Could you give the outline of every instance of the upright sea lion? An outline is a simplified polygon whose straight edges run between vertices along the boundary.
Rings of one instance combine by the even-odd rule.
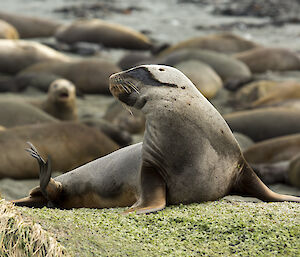
[[[222,53],[229,54],[242,52],[259,46],[259,45],[249,40],[243,38],[237,35],[230,33],[223,33],[219,34],[216,34],[204,36],[197,37],[182,41],[162,51],[159,55],[165,55],[183,49],[189,48],[204,49]]]
[[[235,58],[243,62],[250,68],[251,72],[256,73],[260,73],[265,72],[269,70],[275,71],[296,70],[300,70],[300,58],[296,54],[291,51],[287,49],[281,48],[273,48],[259,47],[240,53],[234,55]]]
[[[35,63],[48,60],[58,60],[65,61],[69,60],[69,57],[37,42],[26,41],[22,40],[16,40],[0,39],[0,72],[4,73],[15,74],[25,68]]]
[[[294,110],[289,108],[270,107],[266,108],[256,109],[252,110],[240,111],[224,115],[224,118],[228,124],[232,131],[241,133],[246,135],[256,142],[272,138],[291,134],[300,133],[300,114],[298,110]]]
[[[119,24],[115,24],[107,22],[103,20],[97,19],[93,19],[89,20],[82,20],[76,21],[69,25],[60,28],[57,32],[55,36],[57,40],[65,43],[72,44],[78,42],[87,42],[98,43],[108,47],[120,48],[133,49],[146,50],[151,47],[151,43],[149,39],[144,35],[128,27]]]
[[[56,22],[40,18],[35,17],[31,17],[3,12],[1,10],[0,15],[0,19],[4,20],[13,25],[17,30],[21,38],[47,37],[53,36],[56,30],[60,25],[58,22]]]
[[[50,122],[58,122],[58,120],[41,110],[24,101],[18,100],[10,100],[6,99],[0,101],[0,125],[4,126],[8,128],[23,125]]]
[[[17,205],[42,207],[46,205],[63,208],[84,207],[94,207],[99,208],[121,206],[128,206],[136,202],[127,212],[146,213],[161,210],[168,204],[188,203],[215,200],[233,192],[243,195],[245,194],[255,196],[265,201],[291,201],[300,202],[300,198],[274,193],[260,181],[245,160],[235,139],[225,121],[217,111],[183,73],[172,67],[156,65],[141,66],[113,75],[110,79],[110,89],[114,96],[124,103],[140,110],[146,115],[146,129],[143,144],[138,144],[127,147],[53,179],[51,177],[51,161],[44,162],[33,145],[28,150],[32,156],[38,160],[40,167],[40,186],[32,190],[29,197],[14,201]]]
[[[0,39],[18,39],[19,37],[19,35],[16,29],[10,24],[3,20],[0,20]]]
[[[41,62],[37,64],[33,65],[22,71],[22,74],[30,74],[34,73],[39,74],[43,74],[47,77],[50,74],[58,76],[69,80],[73,82],[78,90],[83,93],[96,94],[108,94],[109,90],[108,83],[109,85],[108,77],[112,74],[121,70],[115,65],[113,63],[95,58],[87,58],[80,60],[74,59],[67,61],[51,61]]]
[[[118,149],[119,147],[99,130],[91,128],[77,122],[61,122],[57,123],[46,123],[42,124],[21,126],[5,130],[0,133],[0,178],[8,177],[18,179],[34,178],[38,177],[38,168],[35,161],[29,159],[24,150],[27,141],[31,141],[38,145],[41,152],[44,156],[51,155],[52,159],[53,170],[63,172],[79,166]]]
[[[61,120],[76,120],[77,118],[76,94],[76,89],[73,83],[67,80],[63,79],[59,79],[52,82],[49,87],[47,100],[41,101],[32,101],[31,103],[54,117]]]

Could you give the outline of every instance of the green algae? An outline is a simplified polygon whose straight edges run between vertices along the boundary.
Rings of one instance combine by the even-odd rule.
[[[168,207],[164,210],[154,214],[142,215],[122,215],[123,208],[105,209],[82,209],[62,210],[45,208],[41,209],[19,208],[24,216],[29,216],[36,222],[40,223],[44,229],[52,233],[55,238],[74,256],[276,256],[300,256],[300,242],[299,219],[300,209],[298,203],[255,203],[221,200],[200,204],[173,206]]]

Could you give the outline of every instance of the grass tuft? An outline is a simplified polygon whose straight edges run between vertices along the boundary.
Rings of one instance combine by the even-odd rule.
[[[63,247],[58,244],[58,242],[45,231],[42,228],[39,224],[36,224],[31,221],[25,221],[22,217],[18,210],[13,205],[9,203],[4,200],[0,200],[0,256],[3,257],[26,257],[33,256],[54,257],[67,256]]]

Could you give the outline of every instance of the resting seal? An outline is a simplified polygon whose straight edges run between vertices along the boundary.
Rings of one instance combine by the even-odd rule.
[[[31,103],[49,114],[58,119],[63,120],[77,120],[76,94],[76,89],[73,83],[67,80],[63,79],[57,79],[50,84],[48,92],[48,98],[44,101],[35,101]]]
[[[239,111],[224,115],[224,118],[228,124],[232,131],[241,133],[249,137],[256,142],[276,137],[298,133],[300,133],[300,114],[298,110],[294,110],[289,108],[270,107],[266,108],[256,109],[253,110]]]
[[[43,74],[46,79],[50,74],[58,76],[67,79],[71,81],[75,84],[77,90],[83,93],[94,94],[109,94],[109,83],[108,79],[111,74],[115,73],[121,70],[114,64],[110,62],[95,58],[87,58],[80,60],[74,58],[70,60],[66,61],[48,61],[42,62],[32,65],[21,72],[23,75],[28,74],[36,73],[37,74]]]
[[[11,24],[16,28],[21,38],[27,38],[48,37],[53,36],[55,32],[60,25],[59,23],[44,19],[35,17],[32,17],[8,13],[0,11],[0,19],[2,19]]]
[[[0,20],[0,38],[3,39],[19,39],[19,35],[16,29],[10,24],[3,20]]]
[[[273,71],[299,70],[300,66],[300,59],[297,54],[287,49],[282,48],[278,48],[256,47],[258,48],[251,49],[234,55],[235,58],[245,63],[253,73],[262,73],[270,70]]]
[[[101,157],[118,149],[118,145],[114,142],[98,129],[89,127],[83,124],[67,121],[69,122],[59,122],[21,126],[5,130],[0,132],[0,179],[7,177],[16,179],[37,178],[39,173],[37,167],[37,163],[27,157],[29,156],[24,152],[25,142],[30,141],[38,145],[43,156],[51,155],[53,161],[52,164],[54,171],[64,172],[77,167],[95,159]]]
[[[101,44],[107,47],[146,50],[151,47],[151,43],[149,39],[144,35],[128,27],[119,24],[115,24],[107,22],[103,20],[97,19],[91,19],[89,20],[80,20],[76,21],[69,25],[58,29],[55,36],[58,41],[64,42],[69,44],[73,44],[77,42],[89,42]]]
[[[222,33],[220,34],[215,34],[204,36],[197,37],[182,41],[162,51],[160,54],[161,55],[169,54],[175,51],[182,49],[189,49],[193,48],[200,49],[204,49],[222,53],[229,54],[241,52],[260,46],[253,42],[231,33]]]
[[[65,55],[46,46],[37,42],[34,42],[22,40],[18,40],[0,39],[0,72],[5,73],[11,74],[15,74],[29,66],[42,61],[58,60],[63,61],[68,61],[70,58]]]
[[[143,144],[129,146],[54,179],[50,179],[51,169],[50,161],[44,162],[40,157],[33,145],[28,151],[39,161],[41,170],[40,186],[31,192],[31,196],[13,202],[19,205],[36,206],[50,205],[64,208],[79,207],[103,207],[126,206],[134,204],[127,212],[147,213],[161,210],[168,204],[184,204],[214,200],[222,197],[230,193],[255,196],[265,201],[293,201],[300,202],[300,198],[275,193],[263,184],[246,162],[236,141],[224,119],[183,73],[173,67],[154,65],[144,65],[110,76],[110,89],[113,95],[125,104],[141,110],[146,115],[146,129]]]

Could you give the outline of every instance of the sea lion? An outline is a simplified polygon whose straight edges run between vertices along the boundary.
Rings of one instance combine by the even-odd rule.
[[[300,133],[298,134],[294,134],[285,136],[277,137],[259,142],[251,146],[243,152],[245,159],[250,163],[260,164],[263,163],[272,163],[290,160],[296,155],[300,152]]]
[[[77,167],[95,159],[118,149],[118,145],[102,133],[101,131],[76,122],[61,122],[57,123],[46,123],[42,124],[21,126],[5,130],[0,133],[0,164],[0,178],[8,177],[17,179],[38,178],[38,171],[36,162],[28,158],[28,155],[24,153],[25,143],[29,140],[39,145],[39,148],[42,154],[51,154],[53,167],[55,171],[63,172]]]
[[[19,35],[16,29],[10,24],[3,20],[0,20],[0,39],[18,39],[19,37]]]
[[[279,104],[282,102],[285,102],[291,100],[300,100],[300,84],[299,82],[289,81],[291,82],[286,82],[280,83],[269,93],[264,96],[259,98],[255,101],[251,103],[251,107],[253,108],[264,107]]]
[[[40,186],[31,191],[30,196],[13,202],[18,205],[40,207],[45,205],[62,208],[85,207],[102,208],[107,207],[128,206],[136,202],[126,213],[135,211],[139,214],[153,212],[163,209],[168,204],[184,204],[214,200],[233,192],[255,196],[265,201],[291,201],[300,202],[300,198],[292,196],[282,195],[273,192],[260,181],[245,160],[235,139],[223,118],[185,75],[175,68],[159,65],[144,65],[110,76],[110,89],[113,95],[125,104],[141,110],[146,115],[146,130],[143,143],[129,146],[53,179],[51,177],[51,162],[49,158],[46,162],[42,159],[33,145],[28,150],[32,156],[38,160],[40,167]]]
[[[2,99],[0,102],[0,125],[4,126],[8,128],[22,125],[31,124],[41,123],[58,122],[58,120],[41,110],[24,101],[18,100],[14,100]]]
[[[131,49],[146,50],[151,47],[151,43],[149,39],[144,35],[128,27],[119,24],[115,24],[111,23],[98,19],[93,19],[89,20],[80,20],[76,21],[71,24],[64,27],[59,28],[55,36],[58,41],[64,42],[69,44],[73,44],[77,42],[87,42],[98,43],[103,45],[107,47],[122,48]]]
[[[179,50],[163,57],[154,63],[164,64],[174,66],[179,63],[184,61],[191,60],[196,60],[201,61],[207,64],[212,67],[221,78],[225,84],[234,80],[247,80],[251,77],[251,73],[249,69],[245,64],[238,60],[224,54],[219,53],[207,50],[191,49],[182,49],[184,50]]]
[[[224,115],[224,118],[228,124],[232,131],[241,133],[246,135],[256,142],[272,138],[291,134],[300,133],[300,114],[298,110],[294,110],[289,108],[269,107],[268,108],[254,109],[253,110],[239,111]]]
[[[221,79],[217,73],[208,65],[200,61],[194,60],[191,60],[187,61],[183,61],[173,66],[178,69],[186,75],[206,98],[209,99],[213,98],[222,87],[223,83]]]
[[[273,90],[280,82],[269,80],[258,80],[250,83],[245,84],[244,86],[238,89],[235,93],[234,97],[234,101],[237,106],[241,108],[245,108],[249,107],[250,104],[258,99],[263,97]]]
[[[298,70],[300,69],[300,59],[297,54],[287,49],[281,48],[273,48],[259,47],[244,52],[232,55],[237,59],[243,62],[250,68],[251,72],[256,73],[261,73],[265,72],[269,70],[275,71]]]
[[[284,136],[266,140],[257,143],[251,146],[243,152],[245,158],[251,166],[263,181],[268,184],[281,183],[285,183],[293,185],[299,186],[299,179],[294,183],[292,177],[299,176],[300,170],[292,168],[291,164],[293,159],[299,155],[300,149],[300,134],[294,134],[292,135]],[[291,173],[288,172],[291,170]]]
[[[61,25],[60,23],[40,18],[35,17],[31,17],[3,12],[1,10],[0,15],[0,19],[4,20],[9,23],[13,25],[17,30],[21,38],[48,37],[53,36],[58,27]]]
[[[121,71],[115,64],[95,58],[88,58],[80,60],[74,59],[67,61],[51,61],[41,62],[31,66],[27,68],[20,73],[24,74],[45,74],[46,78],[50,74],[58,76],[67,79],[71,81],[75,84],[77,90],[83,93],[94,94],[109,94],[108,79],[111,74]]]
[[[59,76],[54,74],[44,73],[26,72],[24,73],[20,73],[12,77],[10,77],[4,78],[0,80],[0,92],[21,92],[25,90],[29,87],[31,87],[43,92],[48,92],[49,86],[54,80],[62,78]]]
[[[63,79],[59,79],[52,82],[49,87],[47,99],[42,101],[31,101],[31,104],[41,109],[56,118],[60,120],[77,120],[76,93],[75,85],[71,82],[67,80]]]
[[[216,34],[204,36],[197,37],[182,41],[162,51],[159,55],[165,55],[183,49],[189,48],[204,49],[222,53],[226,54],[230,54],[237,53],[252,49],[259,46],[259,45],[249,40],[243,38],[237,35],[230,33],[223,33],[219,34]]]
[[[26,41],[22,40],[16,40],[0,39],[0,72],[4,73],[15,74],[25,68],[35,63],[48,60],[58,60],[65,61],[69,60],[69,57],[37,42]]]

